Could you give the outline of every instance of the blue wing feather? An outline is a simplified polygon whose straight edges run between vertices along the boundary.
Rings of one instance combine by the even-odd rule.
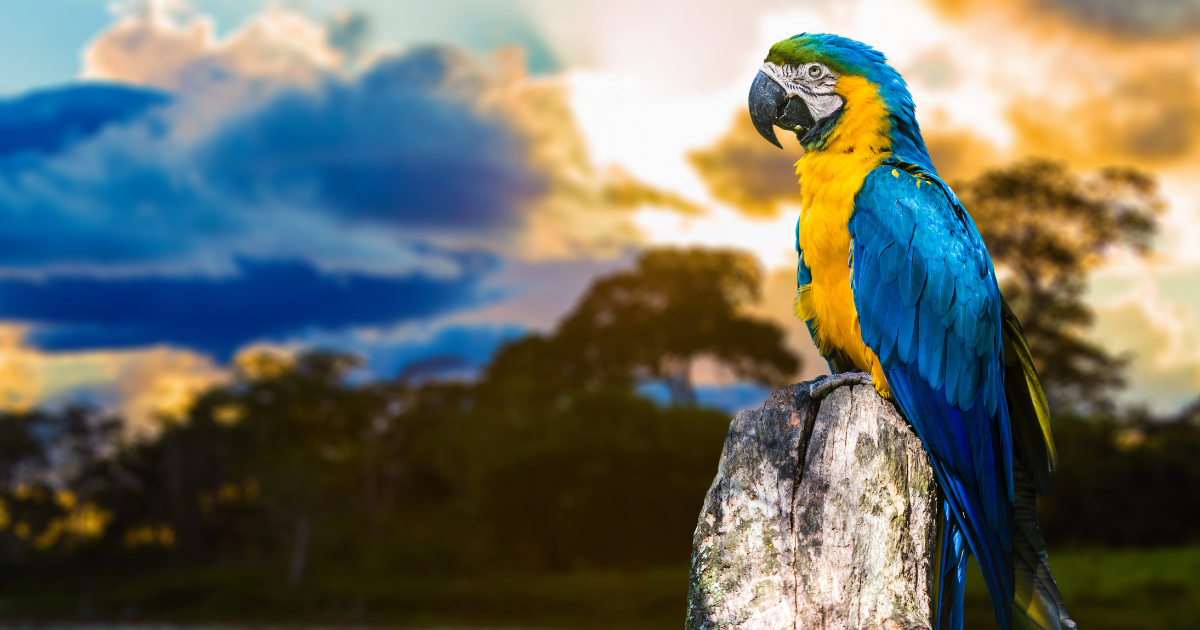
[[[955,336],[953,330],[946,330],[946,342],[944,347],[945,355],[945,375],[943,387],[949,403],[953,404],[958,402],[958,380],[962,374],[961,369],[964,358],[962,345]]]
[[[898,340],[897,348],[899,361],[905,363],[913,363],[916,359],[916,354],[919,344],[919,329],[917,325],[917,315],[919,311],[914,304],[905,304],[905,308],[901,309],[897,332]]]
[[[1003,383],[998,286],[981,237],[955,197],[934,174],[900,164],[885,164],[869,174],[857,196],[849,227],[854,246],[853,292],[864,342],[875,351],[882,364],[895,399],[928,450],[947,502],[952,535],[959,531],[971,553],[979,560],[1001,626],[1009,627],[1014,580],[1012,568],[1009,507],[1012,501],[1011,442]],[[950,601],[961,599],[960,570],[963,562],[942,560]],[[946,539],[942,553],[953,553],[953,540]],[[897,166],[905,171],[894,177]]]
[[[921,373],[932,388],[936,389],[942,387],[944,358],[944,344],[946,332],[940,324],[940,318],[931,303],[923,302],[917,306],[920,310],[921,330],[917,363]]]
[[[925,285],[926,273],[924,257],[918,257],[914,259],[910,257],[910,261],[901,274],[901,280],[900,284],[904,306],[911,310],[920,298]],[[913,245],[919,248],[919,242]]]

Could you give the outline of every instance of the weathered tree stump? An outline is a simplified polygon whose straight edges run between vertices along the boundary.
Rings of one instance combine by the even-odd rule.
[[[688,630],[728,628],[755,629],[931,628],[932,621],[931,589],[935,583],[938,489],[925,449],[894,406],[880,397],[870,385],[842,386],[831,393],[803,427],[795,395],[801,384],[777,390],[759,410],[738,412],[731,424],[716,477],[708,493],[694,537],[687,621]]]

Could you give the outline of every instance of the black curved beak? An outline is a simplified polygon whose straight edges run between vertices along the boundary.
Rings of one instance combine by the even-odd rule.
[[[762,136],[776,146],[782,149],[773,128],[777,126],[796,132],[799,139],[814,126],[816,122],[804,101],[798,97],[789,98],[786,91],[777,83],[760,70],[752,84],[749,96],[749,109],[754,126]]]

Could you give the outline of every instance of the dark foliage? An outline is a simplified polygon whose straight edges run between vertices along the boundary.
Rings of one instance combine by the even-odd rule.
[[[1054,431],[1060,454],[1059,471],[1054,475],[1052,492],[1040,502],[1039,517],[1047,538],[1058,545],[1158,545],[1200,542],[1200,415],[1195,407],[1170,420],[1155,420],[1142,414],[1120,420],[1109,417],[1084,417],[1062,414],[1056,416]]]
[[[146,568],[217,563],[274,568],[296,582],[309,572],[447,575],[498,570],[511,572],[676,565],[687,561],[695,515],[713,473],[728,421],[723,412],[661,407],[622,388],[564,391],[554,399],[511,415],[494,411],[487,388],[456,385],[348,384],[344,376],[354,362],[340,355],[313,354],[265,372],[243,373],[235,383],[209,392],[193,408],[186,421],[169,427],[155,439],[124,447],[110,459],[92,461],[77,474],[88,486],[85,497],[111,516],[102,537],[92,541],[81,557],[94,565],[140,563]],[[15,491],[28,502],[6,496],[12,517],[30,526],[29,552],[51,546],[34,542],[50,521],[69,510],[55,502],[48,487]],[[44,507],[45,517],[30,517],[26,504]],[[9,557],[18,567],[40,558]]]

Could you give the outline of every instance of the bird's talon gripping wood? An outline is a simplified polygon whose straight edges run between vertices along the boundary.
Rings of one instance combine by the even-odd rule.
[[[863,372],[851,372],[838,374],[831,376],[820,376],[806,384],[797,393],[797,406],[799,410],[798,426],[807,426],[809,419],[808,415],[814,415],[819,407],[819,403],[831,392],[844,385],[872,385],[872,378],[870,374]]]

